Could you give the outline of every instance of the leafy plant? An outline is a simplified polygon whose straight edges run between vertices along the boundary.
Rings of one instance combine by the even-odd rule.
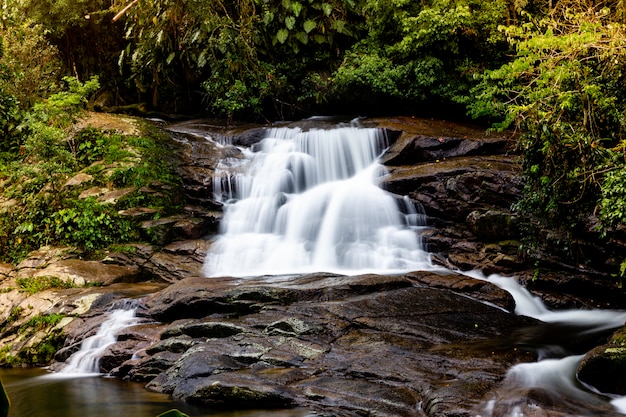
[[[73,283],[68,281],[64,281],[57,277],[53,276],[40,276],[38,277],[33,277],[17,278],[16,281],[20,292],[26,292],[31,295],[48,289],[57,288],[57,289],[72,288],[76,286]]]
[[[365,3],[364,14],[369,34],[348,52],[345,59],[333,77],[335,93],[344,100],[355,105],[365,102],[370,104],[383,100],[386,106],[404,107],[408,104],[431,109],[443,103],[448,110],[450,104],[460,100],[474,83],[473,76],[485,69],[503,63],[508,46],[497,27],[509,13],[507,2],[500,0],[490,2],[438,0],[422,2],[414,2],[403,0],[370,0]]]
[[[33,332],[40,331],[44,329],[56,326],[66,315],[59,313],[54,313],[50,314],[40,314],[35,316],[31,318],[22,326],[22,330],[28,329],[28,331]]]
[[[44,226],[50,231],[51,239],[64,245],[77,246],[89,253],[113,243],[130,241],[133,237],[133,228],[130,221],[118,215],[113,206],[100,204],[93,197],[84,199],[66,201],[67,206],[51,214],[49,218],[44,221]]]
[[[228,117],[241,116],[255,116],[268,111],[280,112],[282,107],[296,108],[299,94],[295,88],[311,73],[337,66],[339,55],[356,40],[354,36],[360,26],[361,0],[240,0],[228,2],[220,0],[209,2],[194,0],[183,2],[156,0],[150,3],[138,2],[127,11],[127,34],[131,42],[120,58],[121,67],[129,66],[135,84],[150,100],[153,106],[158,106],[165,97],[179,97],[184,94],[191,94],[194,87],[201,86],[204,92],[204,104],[215,114]]]
[[[569,2],[559,4],[549,17],[533,20],[522,25],[502,28],[517,52],[515,59],[497,69],[483,72],[469,107],[473,116],[500,115],[499,129],[514,126],[522,132],[520,143],[526,180],[524,196],[517,207],[529,221],[525,224],[527,236],[538,244],[539,229],[549,227],[564,230],[570,237],[585,230],[585,224],[593,212],[598,213],[601,221],[600,228],[605,232],[625,219],[624,184],[623,170],[626,162],[624,150],[626,127],[626,92],[623,87],[626,73],[626,32],[615,11],[609,8],[580,7],[574,9]]]

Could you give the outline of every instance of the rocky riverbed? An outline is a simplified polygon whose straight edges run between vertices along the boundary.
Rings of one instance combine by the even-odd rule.
[[[328,415],[367,415],[466,416],[478,414],[497,393],[508,369],[515,363],[534,361],[539,322],[512,314],[515,305],[510,295],[491,284],[456,273],[417,272],[395,276],[362,275],[357,277],[317,274],[284,279],[202,278],[202,263],[220,223],[221,205],[212,196],[212,175],[221,156],[238,157],[238,148],[206,141],[206,137],[229,138],[225,143],[252,145],[262,137],[264,126],[224,127],[202,121],[167,126],[177,147],[178,169],[187,203],[176,216],[154,220],[146,217],[146,207],[128,211],[153,235],[160,236],[160,245],[134,244],[98,260],[84,260],[70,248],[42,248],[18,265],[1,265],[2,345],[6,353],[24,352],[36,364],[37,345],[50,338],[63,338],[66,347],[55,355],[60,363],[79,347],[80,340],[95,332],[112,301],[128,297],[141,299],[140,314],[153,322],[125,330],[101,360],[101,370],[146,383],[148,389],[170,393],[177,398],[216,407],[306,407]],[[381,160],[390,171],[382,186],[394,194],[407,196],[422,205],[430,227],[421,236],[436,263],[450,269],[496,272],[513,276],[527,285],[552,308],[626,308],[624,292],[600,273],[575,266],[537,271],[520,255],[516,215],[510,210],[523,186],[513,138],[464,125],[424,119],[398,118],[362,120],[363,125],[385,128],[391,145]],[[530,414],[538,403],[546,416],[573,415],[579,404],[562,404],[547,391],[531,390],[508,404]],[[584,362],[590,383],[599,379],[593,368],[619,363],[620,336],[593,341],[589,358]],[[46,290],[32,294],[18,291],[16,280],[36,276],[54,277],[81,285],[74,288]],[[51,329],[16,332],[40,314],[62,313],[65,318]],[[617,371],[609,382],[603,379],[604,391],[622,393]],[[608,405],[599,405],[589,415],[615,415]]]

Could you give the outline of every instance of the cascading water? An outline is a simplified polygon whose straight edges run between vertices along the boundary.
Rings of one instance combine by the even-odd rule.
[[[411,203],[387,193],[378,186],[379,179],[386,174],[386,169],[376,161],[387,145],[383,130],[349,126],[328,130],[302,130],[298,128],[269,129],[267,136],[251,150],[244,150],[245,159],[227,159],[217,170],[214,185],[215,198],[225,203],[221,234],[206,257],[204,272],[207,276],[234,276],[284,275],[325,271],[352,274],[368,272],[391,273],[429,268],[429,255],[422,249],[416,230],[423,226],[422,218]]]
[[[604,403],[609,399],[614,408],[621,413],[626,413],[626,397],[599,393],[591,387],[586,387],[577,380],[576,371],[584,355],[570,354],[565,346],[555,346],[543,345],[536,349],[540,360],[535,363],[525,363],[516,365],[510,369],[503,384],[503,390],[508,388],[514,391],[517,387],[546,389],[561,397],[563,401],[574,401],[578,404],[585,404],[589,407]],[[512,278],[493,275],[486,277],[478,271],[465,273],[475,278],[488,281],[510,293],[516,302],[516,314],[535,318],[543,322],[553,324],[571,334],[559,337],[566,345],[568,339],[583,340],[623,326],[626,322],[626,312],[605,310],[577,310],[551,311],[536,297]],[[483,408],[480,417],[491,417],[497,400],[490,400]],[[523,417],[523,413],[514,411],[510,414]]]
[[[80,349],[68,358],[65,366],[59,372],[59,374],[67,375],[86,374],[100,374],[99,363],[100,359],[107,347],[116,342],[118,333],[128,327],[139,323],[140,319],[136,315],[137,307],[137,303],[131,300],[125,300],[119,308],[113,307],[108,313],[108,317],[101,325],[95,334],[83,340]]]
[[[369,272],[385,274],[420,270],[443,270],[432,264],[419,239],[419,229],[424,226],[423,217],[408,199],[393,196],[378,187],[378,182],[387,172],[377,161],[387,145],[382,131],[375,129],[362,129],[351,126],[328,130],[302,130],[298,128],[270,129],[265,139],[250,149],[242,149],[243,158],[227,158],[217,167],[213,185],[215,198],[225,204],[221,233],[205,260],[204,271],[207,276],[234,276],[289,275],[317,272],[334,272],[347,275]],[[541,387],[581,403],[606,403],[607,395],[595,393],[578,382],[575,373],[582,356],[570,353],[564,346],[542,346],[537,349],[540,360],[536,363],[515,365],[507,375],[505,384],[514,387]],[[512,294],[516,302],[516,314],[529,316],[558,327],[567,328],[573,338],[593,336],[621,326],[626,322],[626,313],[619,311],[552,311],[512,278],[495,275],[486,277],[477,271],[463,273],[472,277],[489,281]],[[497,402],[495,398],[484,404],[481,417],[492,416]],[[612,399],[616,410],[626,413],[626,397]],[[509,415],[524,416],[514,408]]]

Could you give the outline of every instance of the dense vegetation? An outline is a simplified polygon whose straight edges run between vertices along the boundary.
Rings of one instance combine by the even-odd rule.
[[[584,263],[590,254],[576,253],[568,243],[581,236],[594,236],[609,242],[623,239],[626,216],[626,87],[626,4],[621,0],[492,0],[218,0],[5,0],[0,33],[4,40],[0,49],[0,175],[6,199],[22,199],[29,207],[18,215],[2,214],[0,248],[4,259],[19,259],[25,251],[43,242],[63,242],[64,233],[85,237],[80,244],[88,249],[132,238],[132,227],[122,223],[99,238],[85,232],[85,218],[100,219],[95,229],[108,231],[108,222],[119,221],[114,212],[85,200],[73,199],[72,206],[53,201],[37,201],[46,185],[40,178],[62,178],[104,157],[103,144],[117,141],[112,135],[93,132],[67,135],[86,96],[97,108],[140,112],[193,113],[229,118],[268,120],[351,110],[356,113],[446,114],[446,118],[470,116],[499,128],[518,128],[527,184],[525,194],[516,208],[523,215],[529,248],[545,239],[537,233],[547,227],[561,229],[561,253]],[[623,250],[613,262],[625,269]],[[15,238],[31,243],[18,249]],[[102,155],[90,153],[98,146]]]

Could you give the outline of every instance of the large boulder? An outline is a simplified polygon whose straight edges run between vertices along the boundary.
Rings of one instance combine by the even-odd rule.
[[[416,272],[403,276],[366,275],[354,277],[320,274],[298,277],[285,281],[193,277],[178,281],[145,299],[146,312],[161,323],[159,340],[151,346],[141,348],[141,355],[118,365],[120,361],[108,356],[107,362],[117,365],[116,374],[147,383],[149,389],[170,394],[179,399],[215,407],[237,408],[298,407],[344,415],[469,416],[473,407],[498,385],[512,364],[534,360],[534,354],[520,350],[508,336],[517,329],[537,324],[535,320],[510,314],[515,305],[509,294],[486,282],[455,274]],[[119,352],[121,361],[127,356],[133,338],[127,338],[109,349],[111,355]]]
[[[601,392],[615,394],[622,396],[626,396],[626,381],[623,376],[626,375],[626,327],[614,333],[607,343],[597,347],[586,354],[579,366],[577,375],[580,380],[596,388]]]

